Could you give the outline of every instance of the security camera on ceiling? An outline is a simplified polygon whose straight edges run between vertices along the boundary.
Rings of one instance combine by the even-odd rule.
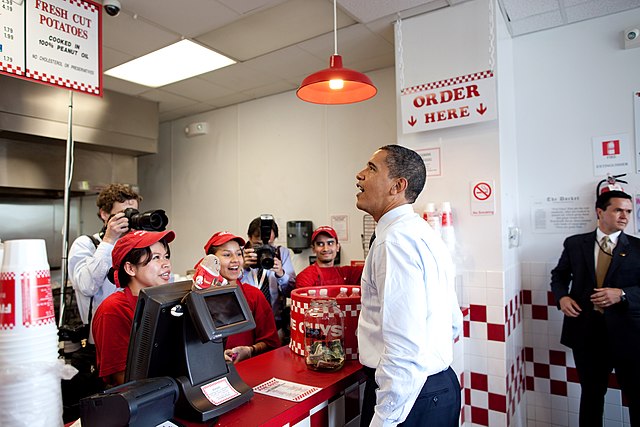
[[[121,9],[121,5],[119,1],[117,0],[104,0],[103,2],[103,6],[106,13],[111,16],[116,16],[120,13]]]
[[[623,34],[624,38],[624,43],[625,49],[640,47],[640,26],[636,27],[625,29]]]

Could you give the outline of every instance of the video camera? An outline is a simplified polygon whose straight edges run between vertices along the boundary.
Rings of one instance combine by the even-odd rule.
[[[271,269],[274,265],[274,259],[277,255],[276,248],[269,244],[274,220],[272,215],[268,214],[264,214],[260,216],[260,236],[262,244],[253,247],[257,256],[257,264],[264,269]]]
[[[132,208],[128,208],[123,211],[125,216],[129,221],[129,225],[130,229],[150,231],[164,231],[169,221],[167,216],[164,210],[152,210],[141,213],[136,209]]]

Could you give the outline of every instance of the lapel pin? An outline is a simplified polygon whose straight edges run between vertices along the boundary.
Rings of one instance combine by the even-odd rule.
[[[620,253],[620,256],[625,257],[626,255],[626,253]]]

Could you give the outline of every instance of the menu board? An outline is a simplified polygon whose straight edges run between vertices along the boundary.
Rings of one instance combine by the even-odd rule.
[[[102,96],[102,59],[101,50],[102,10],[99,4],[89,0],[0,0],[0,73],[95,95]]]

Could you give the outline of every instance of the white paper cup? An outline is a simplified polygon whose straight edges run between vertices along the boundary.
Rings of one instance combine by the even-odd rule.
[[[18,331],[55,324],[55,315],[49,268],[47,260],[45,241],[41,239],[33,239],[29,240],[12,240],[4,243],[4,256],[2,266],[0,270],[0,331]]]
[[[0,419],[4,424],[12,426],[37,427],[62,426],[62,403],[60,378],[56,372],[52,371],[44,374],[34,375],[29,378],[23,378],[17,377],[13,380],[4,381],[0,386]]]

